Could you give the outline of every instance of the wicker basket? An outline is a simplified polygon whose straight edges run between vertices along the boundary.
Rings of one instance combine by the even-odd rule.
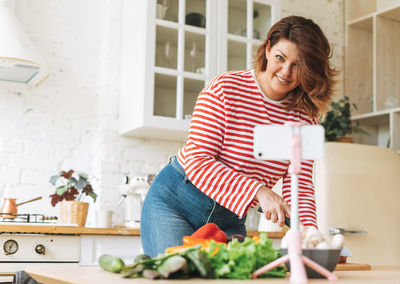
[[[63,201],[61,202],[60,203],[60,210],[61,222],[64,224],[76,224],[80,227],[84,227],[85,226],[88,210],[89,203],[84,202],[72,201]]]

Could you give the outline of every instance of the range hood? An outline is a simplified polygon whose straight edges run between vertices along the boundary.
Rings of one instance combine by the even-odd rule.
[[[0,1],[0,85],[24,85],[28,87],[36,87],[48,77],[49,73],[40,56],[34,47],[29,38],[25,33],[19,21],[12,10],[6,5],[4,1]]]

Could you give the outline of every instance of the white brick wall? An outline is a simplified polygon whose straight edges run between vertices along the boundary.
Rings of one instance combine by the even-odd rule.
[[[58,207],[52,208],[48,196],[54,192],[47,179],[62,168],[67,170],[71,168],[92,174],[98,178],[98,186],[96,190],[110,206],[119,200],[118,186],[124,174],[132,172],[140,175],[158,172],[167,161],[169,156],[175,154],[182,144],[173,142],[122,137],[117,134],[119,82],[120,21],[121,9],[121,2],[116,0],[70,0],[66,1],[46,0],[16,0],[16,13],[49,68],[52,76],[38,88],[30,90],[0,88],[0,197],[15,197],[22,201],[41,195],[44,199],[18,207],[20,213],[33,212],[58,216]],[[341,69],[343,65],[343,7],[342,0],[283,0],[282,5],[282,15],[299,14],[314,18],[322,27],[335,47],[334,63]],[[94,225],[94,206],[91,206],[87,225]]]
[[[333,54],[332,61],[334,65],[341,73],[337,78],[339,81],[336,87],[337,90],[335,98],[343,96],[343,87],[344,57],[344,0],[283,0],[281,5],[282,11],[282,16],[297,15],[313,19],[321,28],[327,37],[333,49]]]

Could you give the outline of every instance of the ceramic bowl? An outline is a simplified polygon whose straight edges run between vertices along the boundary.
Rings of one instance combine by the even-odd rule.
[[[205,18],[202,14],[198,13],[190,13],[186,15],[186,24],[189,25],[200,27],[205,27],[205,23],[206,19]]]
[[[332,272],[335,268],[338,262],[341,249],[303,249],[302,251],[304,256],[305,256],[319,264],[328,270]],[[306,265],[306,271],[308,278],[325,278],[324,276],[313,270]],[[282,255],[287,255],[287,249],[281,248]],[[285,264],[290,272],[290,265],[287,261]]]

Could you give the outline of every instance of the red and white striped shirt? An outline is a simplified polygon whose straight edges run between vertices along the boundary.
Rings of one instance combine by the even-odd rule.
[[[254,70],[228,72],[220,75],[213,79],[208,86],[203,89],[198,98],[193,113],[186,145],[178,153],[178,160],[191,182],[205,194],[240,217],[244,216],[249,208],[258,205],[254,199],[259,188],[263,185],[271,189],[281,177],[283,179],[282,198],[290,204],[290,197],[291,180],[288,170],[289,161],[258,160],[253,157],[253,130],[256,125],[283,124],[288,121],[302,122],[309,125],[319,122],[300,111],[287,111],[285,107],[288,102],[271,100],[264,95],[255,77]],[[305,226],[317,226],[316,219],[316,211],[312,178],[313,168],[313,160],[302,160],[301,171],[298,178],[299,198],[299,217]]]

